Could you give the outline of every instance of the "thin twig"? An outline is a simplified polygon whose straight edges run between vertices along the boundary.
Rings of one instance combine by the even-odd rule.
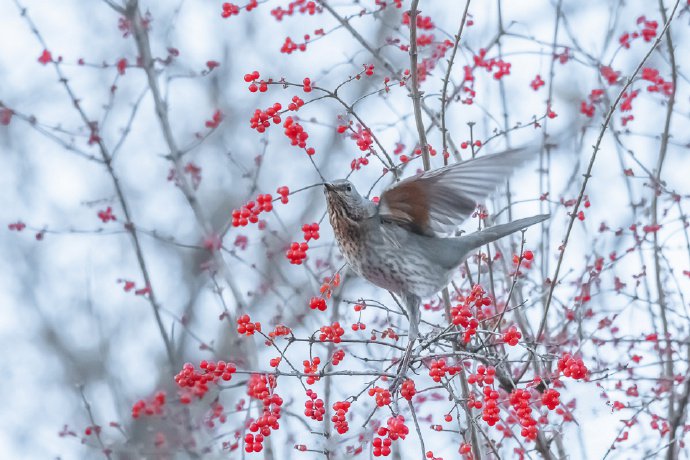
[[[443,149],[444,165],[447,165],[448,135],[446,124],[446,111],[448,104],[447,90],[451,72],[464,28],[471,0],[467,0],[462,16],[458,31],[454,38],[454,44],[443,81],[443,84],[441,94],[441,130],[443,145]]]

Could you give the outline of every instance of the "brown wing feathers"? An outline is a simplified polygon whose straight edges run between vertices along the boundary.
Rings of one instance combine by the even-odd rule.
[[[385,208],[385,217],[390,219],[401,225],[405,226],[416,233],[428,234],[429,230],[429,205],[427,201],[427,194],[422,184],[414,181],[403,181],[395,187],[385,191],[381,198],[382,203]]]
[[[430,235],[450,232],[473,212],[477,204],[481,203],[518,167],[530,158],[532,152],[525,149],[514,149],[497,154],[484,156],[413,176],[394,185],[382,194],[379,209],[381,218],[390,220],[405,226],[417,233]]]

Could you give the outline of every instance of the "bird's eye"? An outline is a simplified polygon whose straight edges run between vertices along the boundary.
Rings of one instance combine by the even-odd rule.
[[[346,186],[346,191],[349,192],[353,191],[352,190],[352,187],[349,185]]]

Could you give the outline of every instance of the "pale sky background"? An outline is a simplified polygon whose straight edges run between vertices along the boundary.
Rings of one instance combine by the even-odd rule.
[[[97,449],[57,436],[65,423],[81,434],[89,422],[76,386],[83,383],[99,424],[117,421],[129,427],[131,403],[154,394],[167,374],[163,346],[147,301],[123,290],[118,278],[142,282],[111,182],[102,165],[80,158],[20,119],[20,115],[34,115],[42,126],[91,155],[97,155],[52,67],[37,63],[43,49],[12,0],[0,0],[0,101],[18,112],[9,126],[0,126],[0,351],[2,409],[0,413],[0,458],[101,458]],[[249,197],[256,156],[266,151],[254,193],[273,193],[280,184],[295,189],[321,181],[306,156],[287,142],[281,127],[273,126],[264,137],[248,127],[253,111],[304,93],[273,88],[266,95],[249,94],[243,75],[256,69],[264,76],[298,82],[308,75],[321,86],[332,88],[372,60],[343,29],[287,57],[278,51],[287,35],[298,41],[305,32],[336,26],[330,15],[297,15],[276,23],[269,10],[286,2],[271,1],[237,17],[221,19],[221,1],[142,1],[142,8],[151,10],[153,54],[164,58],[170,45],[180,52],[162,77],[178,145],[190,146],[217,108],[226,116],[219,129],[187,157],[203,168],[198,198],[216,229]],[[102,124],[112,85],[119,87],[101,135],[110,146],[115,144],[147,82],[141,69],[129,68],[121,78],[112,66],[120,57],[136,62],[135,42],[118,31],[118,16],[104,2],[69,0],[54,2],[22,1],[54,57],[63,57],[63,68],[87,113]],[[238,255],[274,276],[279,271],[303,290],[298,294],[278,285],[281,295],[247,295],[260,289],[261,278],[240,261],[225,254],[233,276],[249,301],[253,319],[269,324],[281,309],[287,319],[306,314],[300,336],[319,328],[326,316],[315,318],[304,305],[320,288],[303,268],[288,266],[282,245],[301,239],[300,224],[321,220],[325,207],[318,188],[291,197],[289,205],[277,205],[268,236],[252,228],[230,231],[224,242],[230,249],[237,235],[249,236],[249,248]],[[157,231],[183,244],[200,245],[201,234],[182,195],[166,178],[170,166],[150,95],[146,93],[114,164],[139,228]],[[584,165],[590,156],[606,105],[599,104],[594,120],[579,114],[579,106],[593,88],[605,87],[609,98],[617,96],[620,86],[603,86],[596,71],[579,63],[584,57],[575,51],[576,62],[556,66],[553,109],[560,115],[547,125],[559,144],[552,157],[552,199],[576,197]],[[194,313],[189,327],[204,340],[223,349],[227,325],[218,321],[222,307],[207,276],[198,272],[205,253],[141,236],[156,291],[168,329],[191,303]],[[576,288],[571,285],[595,251],[604,256],[628,246],[596,233],[603,220],[613,229],[650,221],[645,215],[633,219],[613,137],[606,136],[587,191],[592,203],[584,223],[576,223],[566,255],[559,298],[571,300]],[[528,85],[537,73],[547,80],[556,2],[504,2],[504,24],[512,34],[534,36],[538,42],[505,36],[502,51],[513,66],[505,81],[511,126],[545,113],[546,87],[535,93]],[[619,34],[637,29],[636,18],[643,15],[661,22],[656,1],[636,0],[618,8],[618,1],[563,1],[568,24],[584,51],[606,63],[613,59]],[[564,434],[571,458],[601,458],[620,429],[621,413],[612,414],[595,383],[568,383],[561,400],[578,399],[577,424]],[[306,106],[298,115],[319,123],[303,122],[318,153],[314,158],[327,180],[342,177],[359,153],[354,142],[333,134],[342,108],[332,101]],[[369,97],[357,107],[391,153],[398,141],[410,148],[417,139],[407,92],[394,86],[388,98]],[[499,84],[478,69],[476,105],[453,104],[447,120],[456,143],[468,138],[467,121],[475,121],[475,136],[485,140],[501,123]],[[646,82],[639,82],[631,134],[622,137],[644,166],[654,168],[665,110],[661,96],[645,92]],[[664,178],[667,188],[688,195],[688,81],[682,72]],[[616,323],[631,338],[654,329],[646,308],[620,296],[600,293],[589,306],[600,315],[619,313]],[[475,25],[465,29],[463,43],[475,52],[495,35],[496,2],[475,1],[470,9]],[[680,284],[672,288],[687,294],[690,284],[679,273],[690,268],[675,207],[661,235]],[[455,33],[465,2],[421,1],[422,14],[432,16],[438,38]],[[377,22],[367,17],[352,22],[368,39],[403,38],[408,29],[399,29],[399,11],[389,11],[378,19],[385,24],[383,35],[376,37]],[[672,26],[679,68],[687,72],[689,13],[686,8]],[[540,192],[534,163],[518,174],[512,185],[516,200],[537,198]],[[629,76],[651,45],[639,39],[615,57],[614,68]],[[553,273],[556,250],[568,219],[564,208],[554,206],[549,273]],[[458,443],[444,434],[424,433],[435,454],[452,459]],[[294,412],[302,412],[304,394],[297,384],[284,379],[279,389]],[[369,189],[382,170],[373,157],[368,166],[351,177],[360,189]],[[332,232],[324,220],[321,241],[310,253],[310,266],[332,252]],[[344,298],[391,298],[361,281],[349,284]],[[293,458],[292,441],[283,428],[271,436],[278,458]],[[635,200],[652,197],[643,172],[627,155],[624,161],[641,177],[633,179]],[[512,145],[539,145],[543,131],[527,128],[511,133]],[[181,361],[214,358],[187,336],[181,348]],[[679,336],[688,337],[687,303],[672,294]],[[642,271],[636,255],[614,272],[632,286],[631,276]],[[462,48],[451,78],[458,82],[472,53]],[[654,53],[647,64],[670,78],[665,54]],[[537,202],[515,205],[512,215],[524,218],[539,211]],[[437,95],[445,65],[436,69],[424,91]],[[387,48],[383,51],[402,69],[409,63],[404,52]],[[368,82],[355,82],[343,88],[343,98],[354,99]],[[102,224],[96,212],[112,205],[118,223]],[[596,369],[594,355],[608,352],[589,345],[582,349],[586,362]],[[535,330],[541,311],[531,298],[526,307]],[[613,45],[602,47],[611,15],[615,18]],[[16,233],[6,227],[19,219],[35,230]],[[257,340],[263,368],[274,353]],[[448,405],[425,405],[420,417],[446,410]],[[419,452],[415,435],[403,443],[404,452]],[[210,59],[222,64],[207,76],[199,76]],[[33,235],[42,227],[56,232],[37,242]],[[534,228],[526,235],[534,250],[540,233]],[[340,323],[349,325],[356,320],[349,306]],[[635,438],[637,427],[629,434],[647,452],[655,446]],[[502,138],[487,146],[493,152],[506,147]],[[429,140],[440,152],[440,137],[435,130]],[[340,366],[363,366],[350,355]],[[225,394],[229,408],[242,393]],[[112,429],[105,428],[107,439],[122,440]],[[376,324],[376,312],[367,311],[367,324]],[[562,27],[558,43],[572,43]],[[350,426],[361,426],[363,407]],[[614,273],[607,273],[604,283],[610,290]],[[223,295],[233,309],[234,300],[226,288]],[[345,395],[354,393],[344,384],[336,390]],[[614,128],[620,129],[620,113],[614,116]],[[79,58],[95,66],[76,66]],[[267,261],[266,247],[276,255]],[[506,201],[500,194],[494,207]]]

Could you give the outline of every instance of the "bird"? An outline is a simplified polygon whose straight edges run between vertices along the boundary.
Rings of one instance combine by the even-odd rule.
[[[516,170],[531,158],[531,151],[521,148],[478,157],[412,176],[394,184],[383,191],[377,203],[363,197],[350,181],[342,179],[324,183],[328,215],[340,252],[354,272],[371,283],[400,297],[406,308],[409,323],[407,359],[419,332],[421,299],[434,295],[446,287],[458,268],[472,252],[484,245],[548,219],[548,214],[538,215],[492,226],[476,232],[453,236],[454,231]]]

